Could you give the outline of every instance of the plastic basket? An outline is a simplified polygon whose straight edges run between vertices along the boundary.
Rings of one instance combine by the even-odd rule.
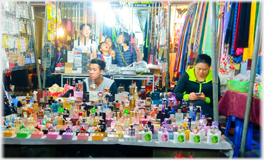
[[[258,94],[260,99],[262,99],[262,85],[259,85],[258,88]]]
[[[250,82],[249,81],[245,82],[238,81],[232,80],[227,79],[227,86],[229,90],[231,90],[244,93],[248,93],[249,85]]]

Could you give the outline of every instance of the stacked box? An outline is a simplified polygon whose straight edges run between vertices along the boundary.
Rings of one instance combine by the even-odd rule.
[[[82,73],[89,73],[89,68],[91,59],[90,58],[90,52],[82,52]]]

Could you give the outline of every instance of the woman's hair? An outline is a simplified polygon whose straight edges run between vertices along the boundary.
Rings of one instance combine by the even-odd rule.
[[[110,38],[109,39],[111,40],[112,44],[111,48],[113,49],[111,50],[114,50],[116,46],[115,45],[113,41],[112,42],[112,37],[107,37],[105,40],[106,43],[106,39]]]
[[[84,26],[89,26],[90,28],[91,29],[92,29],[91,24],[88,23],[84,24],[86,23],[82,24],[80,27],[80,30],[82,30]]]
[[[101,42],[98,46],[98,51],[102,53],[100,50],[101,49],[101,45],[104,43],[107,43],[105,42]]]
[[[205,54],[201,54],[199,55],[198,55],[195,61],[195,65],[199,63],[205,63],[209,65],[210,67],[211,65],[211,57]]]
[[[106,66],[105,62],[101,59],[97,58],[91,60],[91,64],[98,64],[100,69],[100,70],[104,70]]]
[[[126,32],[121,32],[120,35],[122,34],[124,38],[124,44],[125,42],[128,46],[130,43],[130,39],[131,39],[130,35]]]

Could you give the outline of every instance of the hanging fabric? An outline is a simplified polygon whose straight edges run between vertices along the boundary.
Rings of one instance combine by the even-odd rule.
[[[243,61],[246,61],[248,59],[252,59],[253,56],[254,42],[255,26],[256,22],[255,24],[256,14],[256,8],[257,2],[252,2],[251,6],[250,23],[249,30],[249,34],[248,47],[246,48],[244,48],[243,57]]]

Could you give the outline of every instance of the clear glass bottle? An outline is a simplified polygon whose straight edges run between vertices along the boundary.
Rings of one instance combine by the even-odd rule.
[[[183,113],[181,113],[181,109],[178,109],[178,111],[175,115],[176,119],[176,125],[180,125],[182,123],[183,119]]]
[[[72,121],[70,121],[70,118],[66,118],[65,126],[66,124],[66,126],[70,126],[72,129]]]
[[[94,80],[92,80],[91,85],[88,87],[90,87],[90,91],[96,91],[97,87],[97,85],[96,85]]]
[[[118,93],[120,93],[124,92],[124,88],[122,84],[123,83],[120,83],[118,89]]]

